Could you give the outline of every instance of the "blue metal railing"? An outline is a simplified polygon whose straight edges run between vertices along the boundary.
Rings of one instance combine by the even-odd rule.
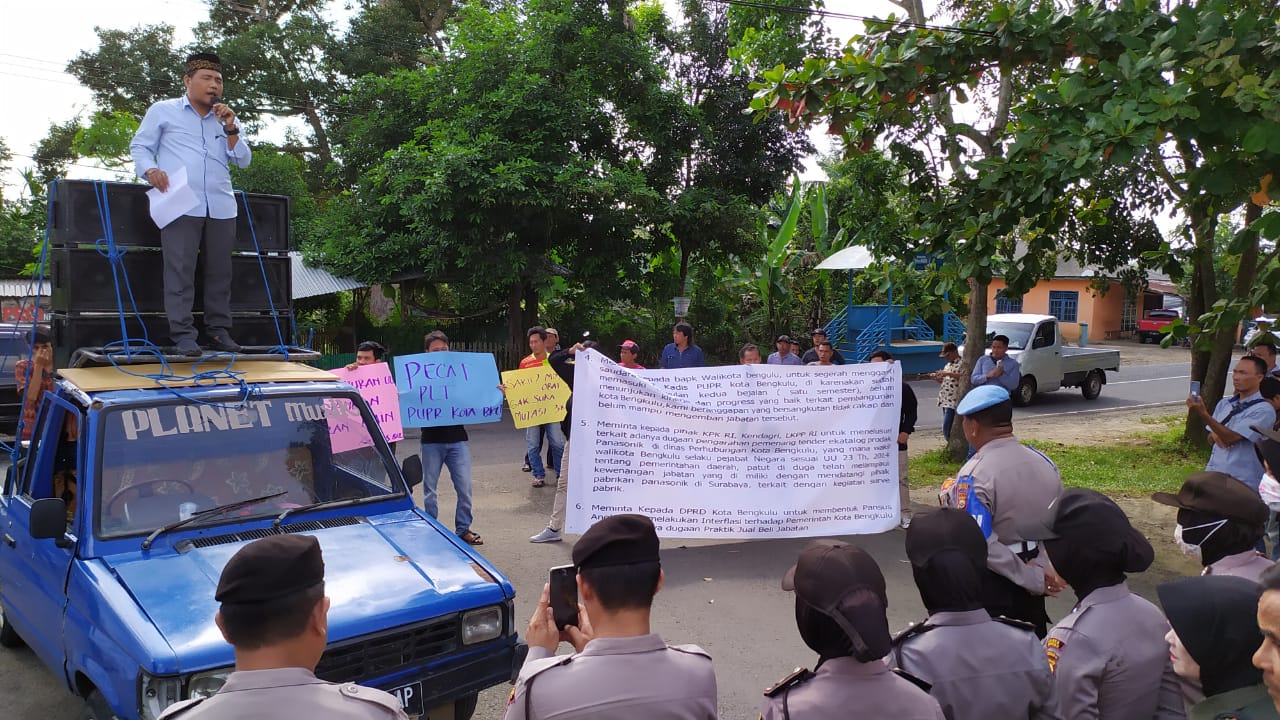
[[[966,330],[965,323],[956,315],[952,312],[946,312],[943,317],[943,340],[949,342],[954,342],[958,344],[963,342]]]

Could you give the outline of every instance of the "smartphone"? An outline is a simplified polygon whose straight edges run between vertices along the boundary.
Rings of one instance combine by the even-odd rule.
[[[550,603],[557,629],[562,630],[569,626],[578,626],[578,601],[576,575],[576,567],[572,565],[564,565],[551,568],[549,573]]]
[[[1190,394],[1193,399],[1199,400],[1200,396],[1201,383],[1198,381],[1190,381]]]

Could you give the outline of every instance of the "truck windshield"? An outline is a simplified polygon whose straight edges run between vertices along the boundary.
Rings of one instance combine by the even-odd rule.
[[[289,508],[340,499],[357,500],[406,492],[370,435],[380,431],[346,396],[321,397],[313,395],[252,400],[242,406],[176,401],[171,403],[108,410],[100,416],[95,526],[99,538],[143,535],[202,510],[282,492],[278,497],[190,524],[196,526],[237,522],[249,518],[275,516]]]
[[[986,344],[989,348],[992,339],[997,335],[1006,335],[1009,339],[1009,350],[1023,350],[1028,347],[1034,327],[1032,323],[1002,322],[989,320],[987,325]]]

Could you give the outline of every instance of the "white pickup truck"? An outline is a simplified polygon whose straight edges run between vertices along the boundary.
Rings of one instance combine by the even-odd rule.
[[[1106,371],[1118,371],[1120,363],[1120,351],[1063,346],[1055,316],[1030,314],[995,314],[988,317],[986,339],[988,347],[993,336],[1002,335],[1009,337],[1009,355],[1017,360],[1021,368],[1021,382],[1012,394],[1015,404],[1025,406],[1031,403],[1037,393],[1057,390],[1063,387],[1079,387],[1085,399],[1092,400],[1098,397],[1106,381]]]

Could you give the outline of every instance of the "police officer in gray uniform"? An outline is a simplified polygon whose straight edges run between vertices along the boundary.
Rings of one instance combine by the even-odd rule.
[[[652,520],[640,514],[613,515],[594,524],[575,544],[572,555],[577,571],[579,602],[577,624],[558,631],[549,600],[549,586],[544,589],[525,636],[530,649],[508,703],[504,719],[572,720],[607,717],[611,720],[714,720],[717,716],[717,686],[711,657],[697,645],[669,646],[650,629],[651,605],[663,582],[658,539]],[[561,640],[571,643],[577,652],[566,656],[553,655]]]
[[[161,713],[160,720],[268,720],[302,718],[333,720],[407,720],[398,700],[387,692],[351,684],[333,684],[318,679],[313,673],[326,647],[329,598],[324,595],[324,565],[319,542],[311,535],[293,534],[268,537],[245,545],[225,564],[215,597],[222,605],[214,618],[223,636],[235,648],[236,666],[221,689],[211,697],[180,702]]]
[[[1029,623],[1003,618],[992,618],[983,607],[983,584],[986,578],[987,544],[980,531],[967,512],[944,508],[917,517],[906,533],[906,551],[921,598],[930,615],[925,622],[910,628],[894,638],[893,664],[932,685],[929,692],[940,703],[949,720],[1062,720],[1055,694],[1053,676],[1043,648]]]
[[[1144,571],[1155,560],[1152,546],[1111,499],[1092,490],[1070,489],[1037,517],[1027,518],[1021,530],[1025,538],[1044,541],[1044,549],[1061,577],[1070,585],[1078,600],[1071,613],[1054,626],[1045,642],[1047,658],[1054,671],[1059,701],[1064,717],[1103,720],[1169,720],[1186,717],[1179,684],[1171,663],[1169,647],[1164,638],[1170,627],[1159,608],[1129,591],[1125,574]]]
[[[820,655],[814,671],[799,669],[766,691],[760,714],[760,720],[843,720],[853,718],[908,720],[946,720],[936,700],[930,697],[919,680],[890,669],[884,660],[891,650],[885,580],[875,560],[862,549],[841,541],[824,539],[811,542],[801,554],[798,561],[783,577],[782,589],[795,592],[796,622],[803,642]]]
[[[1048,617],[1045,608],[1045,595],[1054,595],[1062,589],[1061,581],[1046,564],[1037,542],[1018,534],[1017,519],[1043,510],[1062,490],[1061,477],[1055,464],[1041,453],[1020,443],[1013,434],[1012,419],[1013,405],[1008,391],[997,384],[974,387],[958,404],[956,412],[962,419],[962,428],[966,438],[978,451],[953,478],[945,482],[939,495],[941,505],[966,511],[978,522],[987,541],[989,575],[985,587],[984,606],[993,617],[1006,617],[1032,623],[1039,638],[1047,633]]]

